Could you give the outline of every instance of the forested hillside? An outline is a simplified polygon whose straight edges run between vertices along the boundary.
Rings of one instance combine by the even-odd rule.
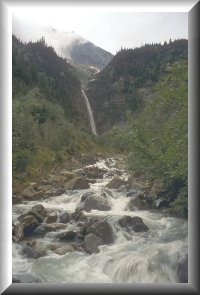
[[[13,167],[14,183],[22,178],[28,178],[39,177],[47,169],[51,167],[56,163],[62,162],[64,158],[70,155],[72,156],[90,148],[94,145],[90,139],[89,130],[89,124],[86,107],[82,97],[80,81],[75,69],[64,59],[58,56],[52,47],[46,45],[43,37],[37,42],[31,42],[24,44],[13,35],[13,49],[12,64],[13,82],[12,86],[13,94]]]
[[[167,65],[185,58],[187,59],[188,49],[188,45],[187,40],[182,39],[173,42],[169,41],[169,43],[165,42],[164,45],[158,44],[147,44],[139,48],[131,49],[123,49],[115,55],[115,56],[105,69],[96,76],[96,79],[88,84],[87,93],[96,119],[97,131],[100,133],[107,131],[116,123],[123,122],[127,111],[138,112],[142,109],[146,102],[152,98],[152,88],[161,77],[166,66]]]
[[[150,186],[152,190],[152,194],[161,202],[164,207],[172,207],[171,212],[175,212],[180,216],[187,217],[188,199],[188,109],[188,70],[187,59],[182,59],[164,67],[162,77],[155,85],[152,89],[152,96],[151,100],[147,102],[142,111],[138,113],[127,113],[126,118],[126,122],[122,125],[114,126],[110,132],[101,136],[101,140],[106,144],[113,144],[113,147],[122,151],[127,155],[127,164],[133,176],[141,179],[150,181]]]

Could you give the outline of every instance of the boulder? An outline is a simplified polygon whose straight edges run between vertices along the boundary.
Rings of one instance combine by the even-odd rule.
[[[144,197],[140,194],[138,194],[134,197],[132,197],[127,205],[127,208],[126,209],[130,211],[140,210],[144,210],[146,207],[146,203],[142,198]]]
[[[85,193],[81,196],[81,202],[85,201],[88,196],[94,195],[94,192],[89,191]]]
[[[71,218],[75,221],[79,221],[86,222],[87,220],[87,218],[81,210],[77,210],[71,214]]]
[[[95,179],[102,179],[104,174],[108,171],[105,169],[100,168],[97,166],[90,166],[92,167],[87,167],[85,168],[81,171],[82,175],[83,175],[88,178]]]
[[[52,196],[57,196],[61,195],[65,193],[65,188],[63,187],[54,187],[54,188],[46,192],[45,196],[44,197],[46,198]]]
[[[17,242],[21,241],[24,237],[27,237],[32,235],[35,229],[39,226],[39,222],[38,221],[33,215],[28,215],[28,214],[22,217],[19,224],[15,225],[14,232],[14,240]]]
[[[27,245],[23,246],[19,253],[27,258],[32,258],[36,259],[40,257],[42,257],[46,255],[46,252],[44,248],[40,246],[34,245],[34,246],[26,244]]]
[[[47,222],[45,223],[55,223],[56,222],[58,217],[56,213],[54,212],[51,213],[47,216],[45,221]]]
[[[62,242],[63,240],[66,241],[66,240],[69,241],[74,240],[76,237],[77,233],[73,231],[66,231],[64,232],[58,233],[55,237],[61,240]]]
[[[107,188],[112,189],[117,189],[121,187],[123,185],[125,185],[129,182],[125,181],[119,177],[118,176],[114,176],[111,180],[106,186]]]
[[[63,212],[65,213],[61,213],[59,216],[59,222],[62,223],[68,223],[69,222],[71,218],[71,214],[68,212]]]
[[[94,253],[98,253],[99,251],[98,246],[102,245],[103,243],[102,239],[96,235],[91,233],[91,234],[86,235],[84,241],[84,248],[86,252],[90,254]]]
[[[64,246],[57,248],[54,252],[59,255],[63,255],[69,252],[74,252],[75,250],[71,245],[68,245]]]
[[[36,191],[35,189],[35,185],[31,185],[33,186],[30,186],[23,191],[22,193],[22,197],[26,200],[31,200],[40,199],[44,196],[44,192],[42,191]]]
[[[33,206],[29,212],[29,214],[32,214],[37,219],[39,223],[42,223],[47,215],[47,212],[43,205],[39,204],[34,206]]]
[[[84,201],[78,204],[77,209],[80,209],[88,212],[94,209],[94,210],[107,211],[111,209],[111,207],[109,203],[104,197],[100,196],[93,195],[89,195]]]
[[[120,226],[125,228],[129,231],[141,232],[145,232],[149,230],[147,226],[144,223],[141,217],[135,216],[134,217],[128,216],[124,216],[118,220],[118,222]]]
[[[41,225],[36,228],[33,232],[34,235],[37,236],[44,236],[46,233],[59,230],[62,229],[66,229],[67,226],[65,224],[61,223],[53,223],[49,224],[43,223]]]
[[[88,180],[84,177],[78,177],[72,180],[67,183],[66,182],[65,189],[71,190],[82,189],[86,189],[90,188],[90,186]]]
[[[138,191],[136,190],[131,190],[126,193],[126,197],[135,197],[136,196]]]
[[[95,222],[92,224],[90,229],[91,233],[92,233],[97,236],[100,237],[104,244],[110,244],[114,242],[114,236],[112,228],[109,223],[105,220],[101,220],[96,222]]]
[[[35,191],[38,191],[36,192],[41,191],[44,193],[44,194],[51,189],[51,186],[49,185],[43,185],[41,184],[35,187]]]

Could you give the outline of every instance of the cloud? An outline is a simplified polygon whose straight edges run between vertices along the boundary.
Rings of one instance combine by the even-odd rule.
[[[163,12],[144,12],[140,13],[132,12],[116,12],[76,10],[75,11],[61,10],[41,10],[19,10],[14,12],[13,19],[13,33],[24,41],[37,40],[41,38],[41,36],[45,36],[48,44],[54,46],[57,52],[62,44],[69,42],[85,42],[85,39],[90,41],[96,45],[114,54],[122,47],[131,48],[138,47],[146,43],[162,43],[165,41],[188,37],[188,24],[187,13],[169,12],[171,13]],[[34,19],[38,19],[36,23]],[[71,31],[75,31],[72,35]]]

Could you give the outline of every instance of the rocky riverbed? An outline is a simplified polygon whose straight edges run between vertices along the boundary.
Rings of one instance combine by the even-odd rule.
[[[187,282],[187,259],[188,255],[187,236],[187,221],[185,220],[165,215],[158,210],[158,203],[152,195],[148,193],[148,186],[133,181],[123,168],[123,163],[121,159],[110,158],[106,159],[99,159],[94,163],[72,171],[66,169],[50,175],[41,181],[33,183],[18,196],[13,196],[13,282],[24,282],[79,283],[83,282],[88,283],[108,282],[112,283],[145,283],[150,282],[154,283]]]

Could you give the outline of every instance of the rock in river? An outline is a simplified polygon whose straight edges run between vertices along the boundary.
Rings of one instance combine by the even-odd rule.
[[[105,220],[99,220],[101,221],[94,222],[91,226],[91,233],[95,234],[96,235],[101,238],[104,244],[110,244],[114,242],[114,236],[112,228],[109,223]]]
[[[94,209],[94,210],[107,211],[111,209],[111,207],[108,201],[104,197],[100,196],[92,195],[88,195],[82,202],[78,204],[77,209],[80,209],[88,212]]]
[[[101,238],[97,236],[96,235],[91,233],[91,234],[86,235],[85,239],[84,240],[84,247],[86,252],[90,254],[94,253],[98,253],[99,251],[98,246],[102,245],[103,244],[104,244]]]
[[[136,216],[130,217],[132,216],[124,216],[118,220],[118,222],[120,225],[128,230],[132,230],[136,232],[144,232],[149,230],[147,226],[144,223],[141,217]]]
[[[112,189],[117,189],[121,187],[122,185],[126,185],[127,183],[127,181],[125,181],[119,177],[118,176],[114,176],[111,180],[106,186],[107,188]]]
[[[72,180],[67,183],[66,182],[65,188],[69,190],[83,189],[87,189],[91,187],[90,186],[88,180],[84,177],[78,177]]]

